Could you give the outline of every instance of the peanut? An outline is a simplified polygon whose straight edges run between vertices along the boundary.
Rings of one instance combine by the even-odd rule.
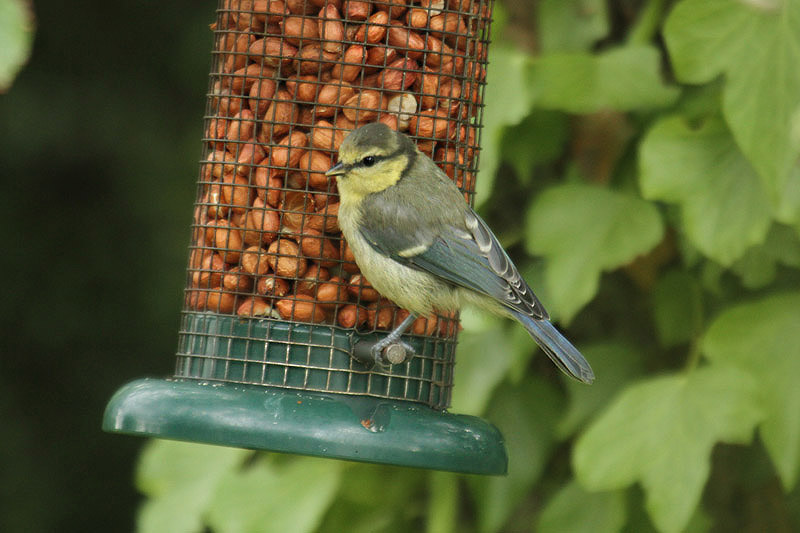
[[[363,307],[352,304],[349,304],[342,307],[337,314],[337,321],[341,327],[352,328],[358,327],[364,324],[369,316],[367,310]]]
[[[329,271],[325,268],[316,263],[312,262],[307,269],[302,278],[298,279],[295,284],[295,288],[294,292],[298,294],[305,294],[312,295],[316,292],[317,288],[321,282],[327,281],[330,277]]]
[[[375,302],[381,299],[380,294],[374,289],[369,281],[361,274],[355,274],[349,279],[348,293],[362,301]]]
[[[361,26],[356,33],[354,40],[358,42],[365,42],[371,44],[382,42],[386,33],[389,20],[389,14],[384,11],[378,11],[367,19],[364,25]]]
[[[358,21],[366,20],[369,16],[371,11],[372,3],[368,1],[356,0],[345,0],[345,18],[349,20]]]
[[[295,190],[285,191],[280,207],[282,226],[288,230],[297,233],[301,232],[308,214],[314,212],[315,207],[313,197],[309,194],[302,191]]]
[[[351,121],[355,123],[362,122],[368,122],[376,118],[381,107],[382,97],[378,91],[370,90],[364,90],[353,96],[345,102],[345,107],[342,112]]]
[[[285,18],[280,22],[283,32],[285,40],[298,47],[304,46],[304,41],[309,42],[317,40],[319,36],[318,26],[314,20],[309,18],[291,16]]]
[[[269,164],[275,167],[295,168],[305,151],[308,141],[306,134],[299,131],[294,131],[279,141],[276,146],[273,146],[270,153],[270,160]]]
[[[397,119],[399,129],[404,130],[408,129],[411,117],[417,112],[417,99],[410,93],[400,93],[388,99],[386,106],[386,111],[395,115]]]
[[[290,289],[289,283],[285,280],[272,275],[267,275],[259,278],[256,287],[256,291],[260,294],[269,297],[275,297],[279,298],[288,294]]]
[[[244,272],[241,267],[234,267],[226,272],[222,277],[222,286],[227,290],[231,292],[244,292],[249,290],[252,285],[252,278]]]
[[[203,259],[198,266],[198,270],[195,270],[192,275],[192,286],[200,288],[214,288],[220,286],[225,265],[225,263],[220,255],[216,253],[212,253]]]
[[[270,265],[265,250],[259,246],[251,246],[244,251],[241,258],[241,265],[244,271],[252,275],[263,275],[267,273]]]
[[[265,299],[258,297],[250,297],[237,307],[237,315],[241,317],[248,317],[269,315],[271,308]]]
[[[323,190],[327,190],[329,183],[329,178],[324,174],[332,165],[332,158],[326,153],[314,150],[307,150],[301,157],[299,161],[299,168],[308,172],[308,184],[315,189]]]
[[[367,307],[367,316],[368,314],[367,324],[374,329],[387,330],[393,326],[395,311],[399,309],[386,299],[374,302]]]
[[[402,58],[394,61],[388,65],[381,73],[380,85],[384,90],[394,92],[404,90],[413,84],[417,79],[419,66],[415,60],[406,58]]]
[[[300,250],[296,243],[287,239],[279,239],[272,243],[268,249],[268,264],[277,275],[288,278],[301,278],[307,269],[307,260],[299,255]]]
[[[355,81],[366,62],[367,52],[366,48],[361,45],[355,44],[350,46],[346,49],[342,58],[341,63],[336,64],[331,72],[332,80],[340,79],[345,82],[351,82]]]
[[[322,305],[327,308],[335,307],[336,305],[347,301],[348,297],[346,287],[342,279],[338,277],[332,277],[326,282],[319,284],[316,290],[316,298],[320,303]]]
[[[312,146],[318,149],[333,152],[337,151],[345,135],[343,131],[338,129],[331,123],[320,119],[310,133],[310,141]]]
[[[204,300],[204,305],[201,307],[213,312],[228,314],[233,311],[235,303],[235,295],[229,292],[225,292],[220,290],[215,290],[202,293],[205,295],[200,299]]]
[[[234,142],[248,140],[252,138],[255,127],[254,117],[253,112],[248,109],[244,109],[233,116],[227,129],[226,138],[229,141],[228,146],[235,146]]]
[[[317,100],[317,106],[315,110],[317,117],[328,117],[333,116],[341,105],[341,103],[347,100],[355,94],[355,90],[348,84],[335,84],[331,83],[321,88]]]
[[[393,22],[391,27],[388,31],[388,42],[390,46],[405,51],[407,57],[413,59],[419,59],[423,56],[426,46],[425,40],[417,33],[411,31],[403,27],[402,24]]]
[[[257,63],[262,63],[270,67],[284,67],[291,63],[294,57],[298,52],[298,48],[286,42],[277,37],[267,37],[251,42],[247,51],[251,60]]]
[[[376,2],[378,10],[388,11],[389,17],[393,19],[401,17],[407,11],[407,0],[381,0],[380,2]]]
[[[327,4],[319,11],[318,18],[318,33],[322,41],[322,47],[324,51],[336,54],[341,53],[343,47],[342,42],[344,38],[344,26],[341,20],[341,16],[338,8],[332,4]]]
[[[270,103],[270,99],[274,96],[277,85],[274,80],[270,79],[262,78],[253,83],[249,91],[248,106],[255,116],[260,117],[264,115]]]
[[[245,224],[245,231],[243,238],[246,244],[253,245],[269,244],[276,239],[280,228],[280,216],[276,210],[266,208],[265,201],[257,197],[253,203],[253,207],[248,212]]]
[[[332,267],[339,263],[339,252],[338,247],[331,242],[330,239],[325,238],[321,232],[309,228],[305,228],[299,239],[302,252],[304,256],[317,261],[322,267]]]
[[[282,299],[276,302],[275,306],[282,318],[289,320],[304,322],[314,322],[316,323],[325,321],[325,312],[320,305],[317,304],[311,296],[303,294],[299,294],[292,297]]]

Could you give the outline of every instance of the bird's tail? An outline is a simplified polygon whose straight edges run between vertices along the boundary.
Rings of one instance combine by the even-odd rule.
[[[589,384],[593,382],[595,375],[588,362],[574,346],[547,320],[537,320],[520,313],[514,313],[515,317],[521,322],[537,343],[559,369],[567,374],[585,383]]]

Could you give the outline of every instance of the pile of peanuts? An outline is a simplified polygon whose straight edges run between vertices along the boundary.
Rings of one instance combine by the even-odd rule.
[[[270,317],[305,322],[336,324],[348,328],[390,329],[408,314],[383,298],[360,273],[338,227],[336,180],[324,174],[336,161],[337,148],[349,131],[377,120],[414,137],[420,150],[432,157],[469,197],[474,187],[477,144],[489,17],[488,3],[478,0],[389,0],[382,2],[356,0],[222,0],[216,23],[212,25],[216,38],[206,131],[208,152],[201,168],[199,200],[196,205],[186,308],[250,317]],[[453,316],[418,317],[410,330],[415,334],[453,336],[458,323]]]

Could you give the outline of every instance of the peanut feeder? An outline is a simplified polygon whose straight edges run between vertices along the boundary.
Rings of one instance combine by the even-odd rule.
[[[491,0],[221,0],[218,4],[203,144],[175,374],[172,379],[141,379],[121,388],[108,405],[104,420],[105,430],[226,445],[483,474],[505,473],[507,460],[501,437],[494,427],[477,418],[445,413],[450,403],[458,316],[419,317],[406,339],[417,351],[413,358],[397,357],[397,365],[375,365],[352,357],[358,340],[383,335],[408,314],[378,294],[359,271],[337,225],[338,200],[335,179],[324,174],[336,161],[337,148],[350,130],[375,120],[412,135],[421,150],[431,156],[471,200],[477,170]]]

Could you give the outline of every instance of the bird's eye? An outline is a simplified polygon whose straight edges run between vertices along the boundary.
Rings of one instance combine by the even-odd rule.
[[[362,164],[367,167],[370,167],[374,165],[376,160],[374,156],[368,156],[362,159]]]

